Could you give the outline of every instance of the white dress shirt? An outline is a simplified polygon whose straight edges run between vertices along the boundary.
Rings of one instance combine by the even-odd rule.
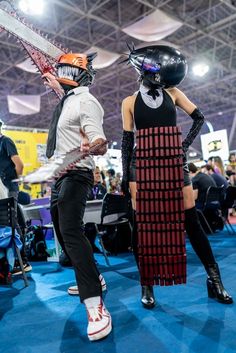
[[[74,95],[72,95],[65,100],[61,114],[58,122],[56,140],[56,148],[54,154],[55,157],[59,156],[81,146],[80,126],[88,136],[90,144],[98,138],[106,139],[102,125],[104,112],[102,107],[98,101],[89,91],[88,87],[77,87],[69,92],[74,91]],[[75,165],[84,168],[94,169],[95,165],[93,159],[90,155]]]

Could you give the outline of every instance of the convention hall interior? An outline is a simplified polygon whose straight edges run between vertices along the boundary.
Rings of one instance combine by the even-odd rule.
[[[236,251],[236,0],[0,0],[0,353],[100,353],[104,352],[119,353],[236,353],[236,284],[235,279]]]

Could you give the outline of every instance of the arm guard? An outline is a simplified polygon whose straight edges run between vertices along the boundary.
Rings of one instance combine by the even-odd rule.
[[[130,131],[127,131],[123,130],[122,142],[121,146],[122,164],[123,173],[122,182],[122,191],[125,193],[128,189],[129,175],[129,171],[132,155],[134,144],[134,132]]]
[[[184,153],[186,153],[190,145],[191,145],[198,134],[204,122],[204,116],[201,111],[197,108],[190,114],[190,115],[193,120],[193,122],[192,126],[185,139],[184,139],[182,144]]]

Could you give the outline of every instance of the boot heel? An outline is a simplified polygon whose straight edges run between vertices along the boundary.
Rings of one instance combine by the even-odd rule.
[[[214,299],[223,304],[229,304],[233,303],[233,299],[232,298],[227,292],[224,287],[222,282],[218,265],[215,263],[216,264],[211,264],[207,266],[206,270],[208,275],[207,283],[208,297]]]
[[[142,286],[142,294],[141,301],[144,308],[148,309],[152,309],[155,305],[155,299],[153,291],[153,286],[149,286],[145,285],[147,286]]]
[[[214,290],[213,290],[211,282],[210,283],[209,279],[207,279],[207,287],[208,297],[211,298],[215,298]]]

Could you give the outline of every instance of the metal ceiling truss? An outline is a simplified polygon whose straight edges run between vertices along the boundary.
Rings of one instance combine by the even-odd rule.
[[[187,77],[180,87],[195,104],[205,113],[207,120],[211,122],[215,130],[226,128],[230,137],[230,148],[236,150],[235,122],[236,102],[235,96],[236,84],[236,10],[235,1],[227,0],[97,0],[52,0],[46,3],[46,10],[44,15],[40,17],[29,17],[26,21],[31,22],[44,33],[48,33],[49,37],[76,52],[88,50],[92,46],[97,46],[101,48],[119,53],[127,52],[127,42],[137,45],[141,42],[123,33],[122,29],[150,14],[158,8],[171,16],[182,21],[183,26],[165,40],[178,46],[188,59],[189,65],[189,72]],[[48,127],[51,115],[57,99],[52,93],[47,93],[39,75],[22,71],[15,66],[24,60],[25,54],[13,37],[9,37],[3,30],[0,34],[0,115],[6,124],[44,129]],[[95,83],[91,90],[103,105],[105,111],[104,124],[107,137],[111,141],[117,140],[119,146],[122,131],[121,114],[121,101],[128,95],[132,94],[138,89],[137,75],[133,69],[124,64],[118,65],[117,62],[110,67],[98,71]],[[41,94],[41,113],[29,116],[12,115],[8,112],[7,99],[7,94]],[[199,78],[194,77],[191,70],[192,64],[202,58],[210,64],[210,71],[205,77]],[[180,111],[178,117],[185,135],[190,126],[192,120]],[[196,150],[200,150],[200,138],[192,145]],[[0,7],[8,6],[7,1],[0,1]],[[208,130],[205,125],[202,130],[205,134]],[[16,8],[19,0],[12,2]]]

